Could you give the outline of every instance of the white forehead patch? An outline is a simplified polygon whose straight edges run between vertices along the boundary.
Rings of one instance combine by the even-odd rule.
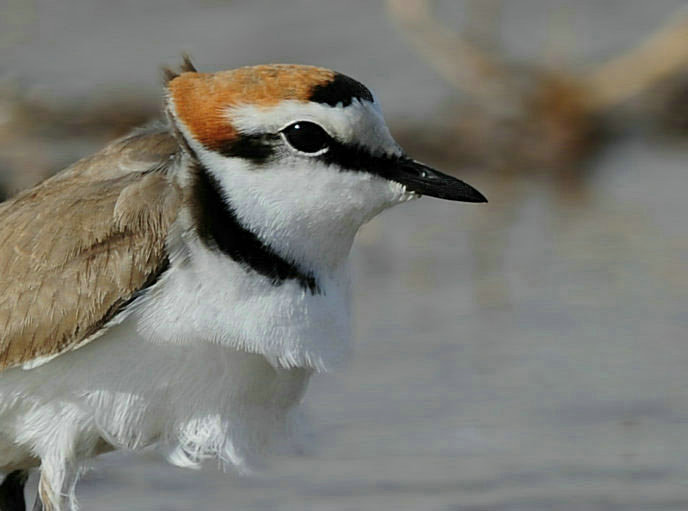
[[[241,105],[228,108],[226,112],[229,121],[241,134],[276,133],[292,123],[299,121],[309,121],[319,124],[334,138],[343,143],[351,143],[363,145],[376,152],[391,154],[402,154],[402,150],[392,137],[387,127],[378,104],[354,99],[350,105],[333,107],[318,103],[293,100],[285,100],[274,106]]]

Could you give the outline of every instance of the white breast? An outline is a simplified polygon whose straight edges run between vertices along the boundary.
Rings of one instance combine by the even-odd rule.
[[[204,341],[263,355],[276,365],[285,368],[300,367],[325,370],[338,365],[350,357],[351,345],[349,270],[347,263],[332,271],[318,276],[319,293],[314,294],[304,289],[294,280],[287,280],[276,286],[266,278],[243,267],[222,253],[208,249],[198,240],[191,244],[187,260],[174,266],[136,308],[135,314],[141,334],[151,342],[186,344]]]
[[[131,318],[112,328],[97,341],[59,357],[44,365],[28,371],[17,368],[7,371],[0,382],[0,423],[3,429],[0,439],[0,466],[13,464],[32,457],[61,460],[58,465],[91,455],[102,438],[117,448],[138,449],[158,443],[176,465],[194,465],[209,457],[217,457],[226,465],[249,466],[252,458],[288,430],[296,415],[294,407],[301,399],[311,372],[300,368],[287,369],[275,368],[261,355],[245,353],[222,345],[199,341],[193,344],[152,343],[137,334],[135,321]]]
[[[6,371],[0,381],[0,465],[31,456],[66,461],[89,456],[103,439],[115,447],[138,449],[156,443],[164,446],[172,463],[191,466],[212,455],[230,465],[249,466],[252,456],[293,426],[296,410],[312,371],[331,367],[349,356],[350,336],[348,269],[344,267],[318,280],[323,293],[313,295],[291,280],[276,286],[224,256],[200,245],[192,247],[194,257],[174,260],[171,268],[155,286],[135,303],[124,319],[95,341],[28,371],[18,368]]]

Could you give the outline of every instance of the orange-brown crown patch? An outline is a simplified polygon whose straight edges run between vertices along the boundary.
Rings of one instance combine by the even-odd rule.
[[[243,104],[262,106],[272,106],[283,100],[295,100],[308,101],[314,89],[332,82],[337,74],[333,71],[318,67],[298,65],[261,65],[214,73],[185,72],[174,78],[168,84],[169,96],[174,106],[177,118],[182,121],[195,139],[211,150],[217,149],[235,140],[238,134],[227,118],[225,113],[228,107]]]

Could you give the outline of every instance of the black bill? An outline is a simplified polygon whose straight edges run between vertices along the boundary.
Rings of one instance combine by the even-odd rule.
[[[433,169],[412,159],[402,158],[393,169],[389,169],[387,178],[404,185],[411,191],[424,195],[455,201],[482,203],[488,202],[486,197],[474,188],[462,181]]]
[[[404,185],[411,191],[424,195],[455,201],[483,203],[488,201],[479,191],[469,185],[453,177],[442,173],[403,155],[378,155],[371,153],[369,149],[360,145],[348,145],[332,140],[328,144],[328,150],[318,157],[324,161],[352,171],[368,172]]]

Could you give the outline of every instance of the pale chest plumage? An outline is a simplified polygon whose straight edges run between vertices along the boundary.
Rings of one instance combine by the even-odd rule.
[[[322,370],[341,364],[349,355],[350,345],[349,269],[346,260],[332,270],[318,275],[316,293],[305,289],[295,280],[289,278],[278,285],[218,252],[209,250],[199,242],[193,239],[190,249],[177,259],[173,259],[171,270],[136,303],[132,313],[143,336],[153,342],[184,344],[194,344],[199,341],[216,343],[222,346],[265,355],[273,365],[283,367],[300,367]]]
[[[40,444],[42,438],[63,437],[65,451],[78,444],[83,450],[96,449],[100,438],[116,448],[139,449],[159,442],[175,464],[195,464],[210,455],[230,463],[246,467],[246,458],[267,446],[269,438],[280,438],[291,420],[290,411],[299,402],[311,372],[340,364],[350,353],[350,330],[348,269],[346,263],[318,279],[319,291],[313,294],[291,279],[277,285],[192,238],[188,245],[177,251],[163,277],[130,305],[97,340],[29,371],[18,368],[7,371],[0,382],[0,419],[4,425],[13,424],[29,444]],[[10,452],[9,442],[3,447],[0,435],[0,459],[22,457],[22,452]],[[36,427],[26,431],[25,424],[35,423]],[[49,388],[36,383],[51,380]],[[33,454],[24,453],[26,463]]]

